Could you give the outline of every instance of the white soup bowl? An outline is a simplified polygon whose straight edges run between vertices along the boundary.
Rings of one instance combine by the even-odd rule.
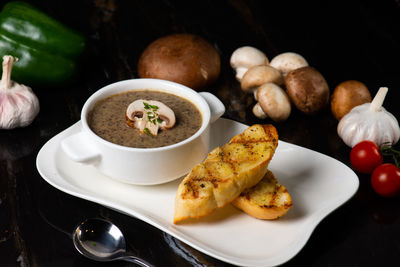
[[[219,99],[210,93],[206,92],[197,92],[180,84],[168,81],[156,79],[132,79],[114,83],[100,89],[90,96],[83,106],[81,114],[81,131],[61,141],[61,147],[67,156],[73,161],[92,165],[107,176],[125,183],[140,185],[152,185],[164,183],[177,179],[188,173],[191,168],[206,158],[209,149],[210,139],[210,124],[217,120],[225,111],[225,107]],[[105,140],[94,133],[89,127],[87,117],[96,102],[109,96],[131,90],[153,90],[173,94],[188,100],[197,107],[202,117],[202,123],[200,129],[192,136],[178,143],[167,146],[155,148],[135,148],[118,145]]]

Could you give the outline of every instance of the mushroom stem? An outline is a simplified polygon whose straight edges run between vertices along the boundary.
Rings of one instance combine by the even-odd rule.
[[[2,77],[0,83],[0,88],[3,89],[7,89],[11,88],[11,75],[14,59],[12,56],[6,55],[4,56],[3,57],[3,65],[2,63],[3,70]]]
[[[263,110],[259,103],[255,104],[252,110],[253,114],[258,118],[262,119],[266,119],[268,117]]]
[[[380,87],[377,93],[371,103],[370,108],[371,109],[375,111],[379,111],[381,108],[385,98],[388,91],[388,88],[386,87]]]

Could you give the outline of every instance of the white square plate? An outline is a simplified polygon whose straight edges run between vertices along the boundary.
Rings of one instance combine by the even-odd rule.
[[[204,253],[226,262],[243,266],[272,266],[282,264],[296,255],[304,246],[315,228],[321,220],[352,197],[358,189],[359,184],[358,177],[350,168],[335,159],[314,151],[279,140],[278,147],[269,167],[280,183],[288,189],[294,204],[290,211],[282,218],[272,221],[258,220],[229,205],[194,223],[177,225],[173,225],[174,202],[175,194],[181,179],[165,184],[153,186],[139,186],[122,184],[98,172],[94,167],[73,162],[66,157],[60,148],[60,140],[79,131],[82,125],[78,122],[48,141],[40,150],[37,157],[37,168],[43,179],[56,188],[74,196],[101,204],[142,220],[158,228]],[[212,140],[210,149],[228,142],[233,136],[242,132],[248,126],[228,119],[219,119],[211,127]]]

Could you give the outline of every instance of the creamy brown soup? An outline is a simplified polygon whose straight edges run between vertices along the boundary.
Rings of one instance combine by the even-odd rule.
[[[110,96],[97,102],[88,114],[88,124],[92,131],[102,138],[113,143],[124,146],[139,148],[153,148],[171,145],[187,139],[200,129],[202,122],[202,118],[200,112],[190,101],[172,94],[156,91],[144,90],[142,91],[128,91]],[[164,130],[160,129],[157,136],[153,136],[145,133],[139,133],[138,129],[132,128],[127,125],[125,116],[128,105],[132,102],[139,99],[152,100],[161,101],[173,110],[176,118],[176,122],[173,128]]]

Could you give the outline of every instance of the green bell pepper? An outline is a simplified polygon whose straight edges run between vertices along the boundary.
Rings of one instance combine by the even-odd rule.
[[[67,83],[75,76],[79,59],[85,48],[85,37],[80,33],[69,28],[33,6],[25,2],[15,1],[6,4],[0,13],[0,60],[5,55],[11,55],[20,59],[14,65],[12,73],[12,79],[20,83],[24,83],[30,85],[49,86],[60,85]]]

